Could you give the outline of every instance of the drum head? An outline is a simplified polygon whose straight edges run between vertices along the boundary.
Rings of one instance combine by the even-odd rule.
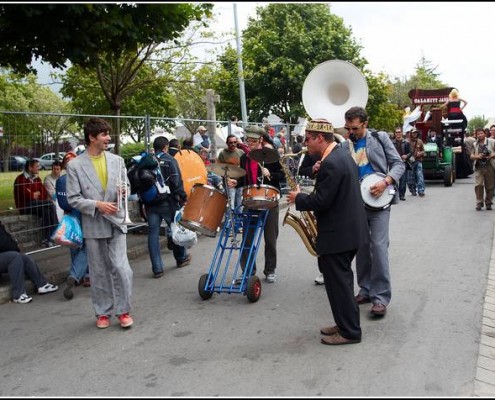
[[[205,164],[199,155],[195,152],[191,150],[181,150],[174,155],[174,157],[178,162],[182,177],[185,193],[189,196],[192,188],[196,183],[207,184],[207,172]]]
[[[393,198],[393,194],[390,194],[388,190],[385,190],[381,196],[377,197],[373,196],[370,191],[370,187],[384,179],[386,175],[379,173],[374,173],[366,176],[362,179],[360,187],[361,191],[362,198],[365,204],[371,208],[378,209],[383,209],[389,206]]]

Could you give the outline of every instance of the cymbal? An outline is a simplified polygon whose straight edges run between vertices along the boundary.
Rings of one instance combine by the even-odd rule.
[[[280,158],[280,156],[277,150],[266,147],[264,147],[260,149],[256,149],[249,152],[249,158],[250,158],[255,161],[262,163],[270,163],[277,162]]]
[[[216,174],[223,177],[225,175],[230,178],[237,179],[242,177],[246,174],[245,170],[237,166],[231,164],[225,163],[214,163],[207,166],[207,170]]]

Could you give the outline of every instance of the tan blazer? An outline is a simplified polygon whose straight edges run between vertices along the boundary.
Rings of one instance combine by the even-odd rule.
[[[492,157],[495,157],[495,139],[489,138],[484,138],[487,143],[487,147],[490,152]],[[473,144],[473,151],[471,155],[471,156],[475,156],[479,154],[479,145],[477,139]],[[495,158],[490,158],[490,162],[491,166],[495,169]],[[475,168],[476,166],[476,161],[478,160],[475,160],[474,165]]]

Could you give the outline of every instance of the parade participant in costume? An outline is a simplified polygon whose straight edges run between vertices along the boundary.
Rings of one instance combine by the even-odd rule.
[[[453,88],[450,93],[448,100],[440,108],[447,108],[447,116],[448,120],[457,120],[461,119],[463,121],[461,125],[463,133],[466,129],[467,125],[467,119],[463,112],[463,110],[468,103],[463,99],[459,97],[458,89]]]
[[[258,184],[264,179],[268,181],[269,185],[274,187],[280,191],[280,180],[284,178],[283,172],[279,163],[270,163],[263,167],[256,161],[251,159],[248,154],[243,154],[240,159],[240,167],[247,171],[245,175],[237,181],[237,187],[241,187]],[[275,270],[277,265],[277,241],[279,230],[279,204],[269,209],[264,230],[265,252],[265,264],[263,272],[268,283],[274,283],[276,280]],[[263,128],[254,125],[246,127],[245,134],[246,141],[251,151],[262,148],[263,136],[265,132]],[[247,229],[242,232],[246,237],[246,248],[249,248],[252,242],[254,234],[253,229]],[[248,254],[245,250],[241,255],[241,267],[243,271],[247,261]],[[256,263],[253,269],[253,274],[256,274]],[[230,186],[232,181],[228,181]]]
[[[124,160],[119,156],[107,151],[111,138],[111,125],[101,118],[90,118],[84,127],[84,136],[87,150],[67,164],[67,199],[70,206],[82,213],[82,227],[90,268],[91,290],[93,304],[97,320],[96,325],[99,329],[109,328],[112,313],[118,318],[122,328],[128,328],[134,323],[130,313],[131,307],[133,271],[130,267],[127,256],[125,213],[124,207],[118,207],[123,196],[127,195],[128,184],[127,173]]]
[[[353,284],[354,278],[351,264],[359,248],[370,241],[366,215],[363,207],[356,166],[347,149],[335,143],[332,124],[325,120],[312,120],[307,124],[305,141],[309,153],[318,156],[321,160],[316,176],[315,189],[311,194],[301,193],[299,189],[289,192],[287,199],[290,204],[294,202],[298,211],[314,211],[317,222],[316,248],[318,255],[318,266],[324,277],[325,288],[336,325],[322,328],[320,333],[325,336],[321,339],[322,344],[333,345],[360,343],[362,332],[361,333],[359,307],[354,298]]]
[[[361,246],[356,256],[356,264],[357,280],[360,290],[356,298],[358,304],[372,303],[371,314],[379,316],[385,315],[392,295],[389,266],[389,226],[391,206],[377,210],[369,207],[365,207],[371,239],[369,244]],[[357,165],[360,180],[370,173],[380,173],[384,175],[383,179],[370,187],[371,196],[380,197],[387,189],[389,194],[404,173],[405,167],[404,163],[386,132],[375,132],[368,129],[368,115],[363,107],[352,107],[345,114],[345,127],[350,133],[349,137],[353,145],[351,151]],[[398,204],[398,191],[395,191],[391,204]]]

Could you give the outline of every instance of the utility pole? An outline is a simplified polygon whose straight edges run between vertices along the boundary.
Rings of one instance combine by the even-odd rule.
[[[207,115],[207,130],[208,134],[211,144],[211,152],[210,157],[216,160],[217,155],[216,136],[216,115],[215,102],[220,102],[220,96],[215,94],[215,91],[212,89],[206,89],[206,95],[202,98],[202,102],[206,103]]]
[[[238,67],[239,87],[240,93],[241,111],[242,115],[243,127],[246,127],[248,122],[247,113],[245,91],[243,73],[242,57],[241,52],[241,47],[239,29],[237,14],[237,4],[233,2],[234,11],[234,15],[236,35],[237,55]]]

